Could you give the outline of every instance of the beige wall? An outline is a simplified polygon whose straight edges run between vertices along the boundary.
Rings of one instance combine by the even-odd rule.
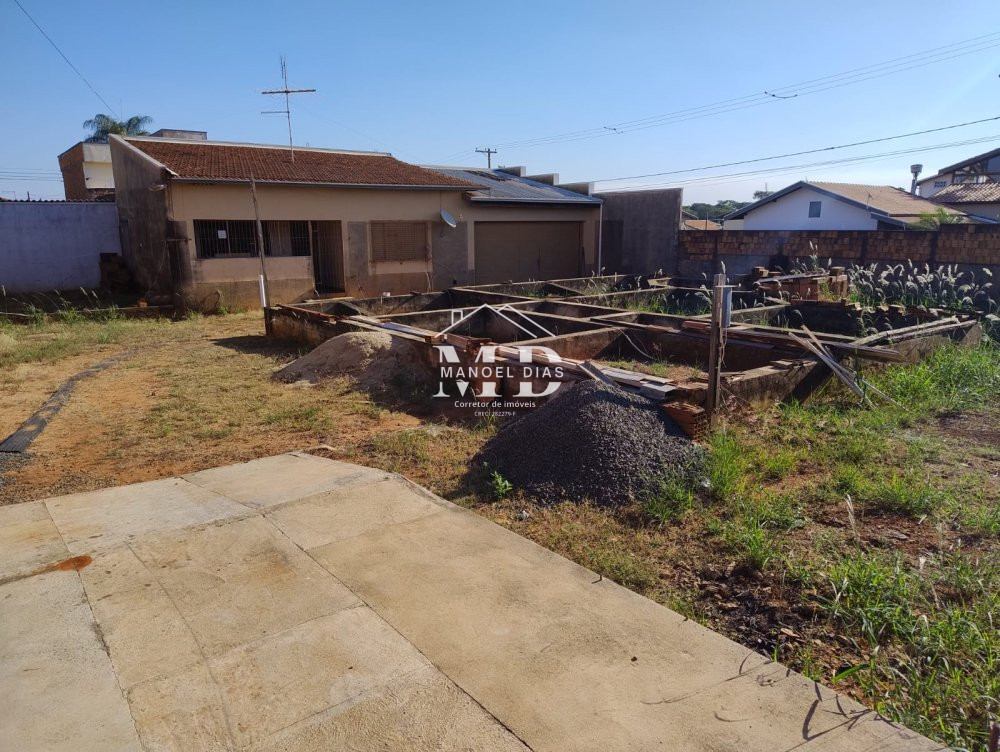
[[[444,286],[454,279],[467,284],[472,278],[475,254],[475,221],[582,221],[586,274],[593,270],[596,260],[598,207],[579,208],[482,206],[470,203],[460,191],[364,189],[258,185],[258,201],[261,220],[340,220],[343,237],[346,293],[353,295],[377,295],[383,292],[402,293]],[[187,234],[186,252],[197,297],[207,299],[218,288],[222,298],[239,299],[229,305],[252,305],[256,297],[259,260],[249,258],[227,259],[197,259],[193,219],[253,219],[252,197],[248,185],[200,184],[173,182],[170,188],[171,216]],[[432,259],[426,262],[370,263],[366,258],[367,238],[357,236],[369,221],[426,221],[431,223]],[[268,257],[266,264],[274,302],[287,302],[310,294],[314,278],[311,257]],[[465,247],[465,269],[448,268],[448,275],[434,275],[434,248],[447,246],[451,249]],[[442,208],[450,212],[460,223],[456,229],[449,228],[439,219]],[[283,300],[274,291],[276,281],[281,285]]]

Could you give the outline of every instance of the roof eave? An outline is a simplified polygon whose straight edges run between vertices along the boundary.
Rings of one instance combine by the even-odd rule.
[[[274,185],[327,188],[357,188],[403,190],[440,190],[469,191],[473,186],[421,185],[399,184],[383,184],[301,181],[291,181],[254,179],[254,183],[261,185]],[[221,178],[206,178],[178,176],[173,178],[173,182],[199,184],[247,185],[252,182],[249,178],[237,178],[233,179]]]
[[[513,198],[484,197],[468,196],[469,200],[474,203],[481,204],[522,204],[545,205],[574,206],[600,206],[603,202],[599,199],[551,199]]]

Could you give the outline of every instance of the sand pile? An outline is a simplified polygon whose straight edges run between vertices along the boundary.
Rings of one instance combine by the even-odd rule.
[[[497,471],[518,488],[546,501],[589,500],[602,505],[618,505],[643,496],[655,487],[664,472],[697,476],[703,463],[703,451],[691,442],[655,402],[600,382],[586,381],[566,388],[544,405],[505,424],[477,455],[476,460]]]
[[[404,338],[393,336],[385,332],[350,332],[332,338],[275,373],[274,378],[284,382],[307,381],[315,384],[327,378],[340,377],[351,377],[363,388],[374,390],[384,389],[401,380],[415,384],[430,377],[430,368],[425,347]]]

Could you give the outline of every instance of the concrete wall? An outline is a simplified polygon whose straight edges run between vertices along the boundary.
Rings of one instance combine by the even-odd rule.
[[[178,248],[179,243],[167,242],[175,230],[168,221],[168,208],[169,190],[152,190],[160,185],[165,185],[167,178],[164,170],[147,159],[137,150],[121,139],[113,136],[110,141],[116,189],[115,200],[118,209],[123,255],[141,292],[149,296],[171,295],[177,282],[185,281],[183,266],[177,263],[179,253],[182,257],[184,249]]]
[[[801,188],[761,206],[748,213],[744,219],[742,229],[746,231],[760,230],[877,230],[877,221],[872,219],[868,210],[842,202],[828,195],[806,188]],[[821,201],[821,217],[809,217],[809,204],[813,201]]]
[[[678,274],[690,278],[721,271],[720,261],[731,276],[750,274],[754,266],[766,266],[807,258],[815,252],[824,263],[830,257],[835,265],[912,262],[932,265],[955,264],[964,269],[975,270],[987,266],[1000,275],[1000,225],[961,225],[942,225],[938,231],[891,230],[871,231],[686,231],[680,234]]]
[[[7,292],[29,292],[98,287],[100,283],[99,253],[120,253],[117,210],[114,204],[103,202],[0,202],[0,283]]]
[[[676,269],[676,247],[680,221],[682,198],[682,189],[668,189],[595,194],[604,201],[601,258],[600,266],[608,273],[651,273],[661,269],[669,273]]]

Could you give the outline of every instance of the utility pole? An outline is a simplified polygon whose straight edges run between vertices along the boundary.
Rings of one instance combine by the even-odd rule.
[[[271,321],[268,309],[270,305],[269,285],[267,276],[265,260],[265,245],[263,229],[259,211],[255,181],[251,171],[250,178],[251,194],[255,218],[255,222],[258,254],[260,265],[259,288],[261,303],[265,319],[265,334],[271,334]]]
[[[488,163],[488,169],[492,169],[491,163],[491,159],[492,155],[497,153],[497,150],[489,148],[484,149],[476,149],[475,151],[486,155]]]
[[[282,89],[270,90],[265,90],[260,93],[267,95],[284,95],[286,105],[284,110],[266,111],[262,111],[262,114],[285,114],[287,119],[291,160],[294,163],[294,150],[292,138],[292,133],[289,95],[300,93],[314,93],[317,89],[290,89],[288,85],[287,67],[284,56],[280,56],[280,63],[281,73],[284,86]]]

